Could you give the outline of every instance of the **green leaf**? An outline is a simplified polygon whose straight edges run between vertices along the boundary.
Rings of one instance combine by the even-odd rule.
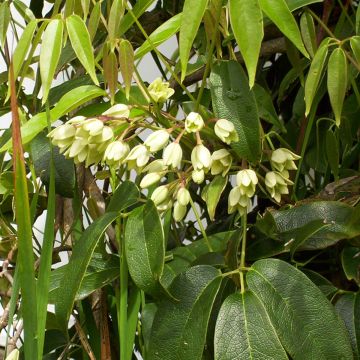
[[[335,305],[335,309],[340,316],[343,320],[348,331],[353,351],[354,359],[360,359],[360,292],[354,293],[343,294],[337,301]]]
[[[91,42],[94,38],[98,29],[99,22],[100,20],[101,6],[101,2],[97,2],[93,7],[93,8],[90,15],[88,23],[88,29]]]
[[[180,28],[182,13],[179,13],[168,20],[162,24],[154,31],[149,35],[149,39],[144,42],[135,52],[135,59],[139,59],[152,50],[167,40],[178,32]]]
[[[360,65],[360,36],[354,36],[350,39],[350,43],[353,54],[358,64]]]
[[[360,8],[358,5],[356,13],[356,22],[355,26],[356,34],[359,35],[360,33]]]
[[[316,52],[317,48],[317,42],[316,31],[314,22],[313,18],[308,12],[304,12],[300,19],[300,26],[302,38],[305,46],[311,58],[313,58]]]
[[[283,261],[275,259],[258,260],[248,272],[246,278],[249,288],[262,302],[283,346],[293,359],[352,359],[352,354],[351,346],[344,325],[335,312],[331,304],[317,287],[302,273],[294,267]]]
[[[43,37],[41,49],[39,62],[43,93],[42,100],[42,104],[46,104],[45,103],[48,97],[49,92],[55,73],[56,68],[59,60],[62,47],[63,31],[63,21],[58,19],[50,21],[44,32]]]
[[[79,60],[89,74],[95,84],[99,85],[96,75],[95,68],[94,51],[91,44],[90,36],[85,24],[81,18],[77,15],[72,15],[66,18],[66,25],[70,40],[73,48]]]
[[[307,269],[303,269],[302,272],[315,284],[328,299],[330,299],[338,290],[330,281],[321,275],[317,272]]]
[[[347,87],[347,82],[348,78],[347,71],[347,61],[346,56],[344,52],[341,48],[337,48],[331,53],[329,60],[327,73],[328,75],[327,80],[327,84],[330,101],[335,117],[337,127],[340,126],[342,109],[346,91]]]
[[[240,64],[234,61],[221,61],[213,67],[210,77],[210,86],[214,113],[217,118],[224,118],[232,121],[239,136],[239,141],[231,144],[237,155],[250,161],[255,162],[260,158],[261,151],[260,130],[260,124],[256,101],[254,94],[249,88],[246,76]]]
[[[224,302],[221,307],[216,324],[214,341],[215,345],[215,360],[247,360],[245,359],[259,360],[270,359],[287,360],[288,358],[285,351],[282,346],[263,305],[255,295],[248,291],[242,294],[238,293],[230,295]]]
[[[335,180],[338,180],[339,168],[339,146],[338,141],[334,133],[331,129],[330,129],[326,131],[326,151],[327,159]]]
[[[328,47],[330,39],[326,37],[323,41],[316,52],[311,64],[307,78],[305,84],[305,98],[306,108],[305,115],[307,116],[311,110],[311,106],[316,94],[324,68],[328,53]]]
[[[259,3],[262,10],[279,29],[298,49],[305,57],[308,57],[308,54],[306,50],[302,41],[301,34],[298,27],[296,22],[285,0],[259,0]]]
[[[10,10],[10,5],[8,1],[4,1],[4,2],[0,4],[0,45],[4,48],[7,31],[9,24],[11,15]]]
[[[148,201],[145,205],[137,208],[131,212],[127,220],[125,231],[125,251],[130,275],[137,286],[142,290],[151,294],[157,294],[161,289],[159,281],[162,274],[164,265],[165,249],[164,234],[160,218],[156,208],[152,201]]]
[[[117,57],[114,50],[110,48],[113,47],[107,42],[103,48],[103,66],[104,78],[110,93],[111,103],[114,103],[115,94],[117,90],[118,84],[118,64]]]
[[[355,280],[359,285],[360,283],[360,248],[358,247],[345,247],[342,252],[341,255],[341,260],[343,269],[347,279],[350,280]]]
[[[175,302],[167,298],[165,298],[161,301],[154,319],[149,343],[148,360],[201,360],[206,337],[207,328],[212,307],[221,283],[221,273],[214,268],[206,265],[193,267],[177,277],[169,288],[170,293],[179,301]]]
[[[112,41],[120,37],[120,22],[124,14],[125,8],[125,1],[123,0],[114,0],[111,6],[108,23],[108,32],[110,41]]]
[[[287,4],[289,8],[292,12],[298,9],[314,3],[319,3],[324,1],[322,0],[287,0]]]
[[[83,233],[73,248],[73,252],[71,257],[67,266],[67,270],[61,280],[60,287],[63,289],[56,299],[55,304],[55,312],[59,326],[66,333],[69,318],[73,307],[76,296],[79,290],[95,248],[108,226],[119,216],[118,212],[109,212],[95,220]]]
[[[248,72],[250,89],[254,85],[258,60],[259,58],[261,45],[264,34],[263,27],[263,15],[258,0],[249,1],[247,0],[230,0],[229,4],[229,8],[231,24],[234,34],[236,40],[243,58]]]
[[[223,177],[222,175],[218,175],[214,177],[214,179],[208,185],[204,190],[206,189],[205,194],[204,191],[202,196],[207,206],[209,216],[211,221],[213,221],[215,217],[215,214],[216,208],[220,200],[222,194],[227,184],[228,178],[229,177]]]
[[[133,73],[135,68],[134,63],[134,51],[132,46],[130,42],[126,40],[122,40],[119,46],[119,57],[120,71],[122,75],[125,87],[125,93],[127,98],[129,98],[130,91],[131,87]]]
[[[136,185],[131,181],[124,181],[117,187],[111,197],[109,204],[106,209],[107,212],[122,211],[120,210],[125,209],[132,205],[136,204],[139,198],[139,191]]]
[[[199,0],[195,1],[189,0],[185,0],[183,8],[183,14],[181,18],[181,22],[179,38],[179,48],[181,67],[181,82],[185,78],[187,66],[192,45],[194,41],[207,6],[209,0]]]

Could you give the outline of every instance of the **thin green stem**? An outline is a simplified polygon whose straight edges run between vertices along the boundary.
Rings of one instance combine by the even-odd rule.
[[[329,36],[336,39],[336,36],[334,34],[328,27],[321,19],[318,15],[311,10],[309,9],[306,10],[316,19],[316,20],[321,26],[327,32]]]
[[[247,210],[242,216],[242,240],[241,245],[240,266],[240,279],[241,293],[245,293],[245,285],[244,272],[245,271],[241,270],[245,268],[246,247],[247,226]]]

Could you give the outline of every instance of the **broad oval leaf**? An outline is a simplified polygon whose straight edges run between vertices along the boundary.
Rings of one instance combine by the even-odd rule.
[[[186,75],[187,65],[189,60],[189,56],[193,42],[195,38],[207,6],[209,0],[199,0],[195,1],[191,0],[185,0],[183,8],[183,14],[181,18],[181,22],[179,38],[179,48],[181,67],[181,80],[182,82]]]
[[[267,259],[255,262],[247,274],[246,278],[249,288],[262,302],[283,346],[293,359],[322,359],[327,360],[352,359],[352,352],[350,342],[344,325],[335,312],[331,304],[317,287],[300,271],[286,262],[276,259]]]
[[[132,46],[130,42],[126,40],[122,40],[119,46],[119,57],[120,71],[122,75],[125,87],[125,93],[127,98],[129,98],[132,79],[135,67],[134,64],[134,51]]]
[[[125,251],[130,275],[137,286],[144,291],[152,294],[156,294],[162,290],[159,281],[162,274],[164,266],[165,248],[164,234],[160,218],[156,208],[152,201],[148,201],[146,204],[133,210],[127,219],[125,231]]]
[[[66,25],[70,40],[73,48],[79,60],[89,74],[95,84],[97,85],[99,84],[98,80],[96,76],[95,67],[94,52],[92,47],[89,33],[83,20],[77,15],[72,15],[66,18]]]
[[[230,295],[223,303],[219,312],[216,324],[214,341],[215,345],[215,360],[244,360],[248,359],[255,360],[273,359],[282,360],[287,360],[288,358],[283,348],[263,305],[255,295],[248,291],[242,294],[238,293]]]
[[[119,211],[135,204],[136,204],[139,198],[139,191],[136,185],[131,181],[124,181],[117,187],[111,197],[109,204],[106,209],[107,212]]]
[[[135,52],[135,59],[139,59],[152,50],[167,40],[179,31],[181,22],[182,13],[179,13],[168,20],[162,24],[153,32],[149,35],[149,39],[144,42]]]
[[[247,0],[230,0],[229,4],[230,18],[233,31],[248,72],[250,89],[254,85],[257,66],[262,40],[264,35],[263,26],[263,15],[258,0],[249,1]]]
[[[306,108],[305,115],[307,116],[311,110],[311,106],[318,88],[323,71],[325,63],[328,53],[328,47],[330,39],[328,38],[322,42],[313,59],[307,77],[305,84],[305,98]]]
[[[213,267],[206,265],[199,265],[191,268],[184,273],[179,275],[170,286],[169,291],[178,301],[173,301],[165,297],[160,303],[154,319],[149,343],[148,360],[201,360],[211,311],[222,280],[221,273]]]
[[[249,88],[246,76],[240,64],[234,61],[221,61],[213,67],[210,77],[210,87],[214,112],[217,118],[224,118],[232,121],[239,136],[239,141],[231,144],[232,148],[236,151],[237,155],[255,163],[260,157],[261,150],[260,131],[260,124],[256,101],[254,94]]]
[[[50,21],[44,32],[43,37],[41,49],[39,62],[43,93],[42,104],[44,104],[47,100],[52,81],[54,77],[57,65],[59,60],[62,47],[63,31],[63,21],[58,19]]]
[[[259,0],[260,6],[262,10],[279,29],[298,49],[305,57],[308,57],[308,54],[303,44],[301,34],[296,22],[285,0]]]
[[[347,61],[346,56],[344,52],[341,48],[336,48],[330,56],[328,66],[328,70],[327,84],[330,101],[334,114],[337,126],[340,126],[342,110],[344,100],[347,87],[347,82],[348,78],[347,71]]]

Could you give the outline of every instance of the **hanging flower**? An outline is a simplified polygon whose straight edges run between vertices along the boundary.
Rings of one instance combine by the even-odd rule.
[[[164,150],[163,153],[163,157],[164,165],[167,166],[171,166],[172,168],[176,168],[180,167],[182,158],[182,149],[179,143],[175,142],[172,142],[174,143],[170,143]]]
[[[168,142],[169,140],[169,132],[163,129],[154,132],[148,136],[144,143],[145,146],[147,146],[150,152],[155,152],[160,150],[164,148]]]
[[[212,161],[211,170],[211,174],[214,175],[222,174],[223,178],[228,172],[232,164],[232,157],[230,153],[225,149],[221,149],[216,151],[211,155]]]
[[[195,112],[190,112],[186,118],[185,121],[185,128],[188,133],[194,132],[198,132],[199,131],[204,127],[204,123],[203,119],[200,114],[199,114]]]
[[[120,166],[120,164],[124,161],[130,150],[129,146],[126,142],[119,140],[110,143],[107,147],[104,154],[103,159],[103,160],[107,165],[112,166],[116,168]]]
[[[245,169],[238,172],[236,176],[236,182],[241,192],[248,197],[252,197],[255,193],[256,186],[258,182],[258,179],[256,174],[253,170],[249,169]]]
[[[238,139],[238,135],[236,131],[233,123],[225,119],[218,119],[216,123],[214,129],[215,133],[224,143],[229,144],[232,142],[236,142],[240,139]]]
[[[158,77],[148,86],[148,90],[151,97],[155,102],[162,103],[164,102],[174,94],[175,90],[169,87],[169,82],[163,82],[161,78],[159,77]]]
[[[289,150],[285,148],[280,148],[272,152],[270,162],[273,169],[278,171],[281,172],[291,170],[295,170],[297,169],[296,165],[294,161],[300,159],[301,157],[295,154]]]
[[[275,199],[275,201],[280,202],[281,200],[281,195],[287,194],[289,193],[288,186],[293,184],[292,181],[286,178],[279,172],[273,171],[271,171],[266,174],[265,178],[265,182],[266,188],[269,193],[271,197]]]

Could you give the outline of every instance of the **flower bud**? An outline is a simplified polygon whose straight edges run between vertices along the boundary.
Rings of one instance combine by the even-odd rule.
[[[136,169],[141,168],[146,165],[149,160],[150,156],[150,152],[148,151],[147,147],[141,144],[136,146],[132,149],[131,150],[125,160],[126,161],[128,162],[128,165],[130,169]]]
[[[216,123],[214,129],[215,133],[224,143],[229,144],[232,142],[237,142],[238,140],[238,135],[236,131],[233,123],[225,119],[218,119]]]
[[[205,175],[204,170],[195,170],[193,171],[192,172],[192,178],[195,183],[200,184],[204,181],[205,177]]]
[[[65,124],[59,126],[51,131],[47,136],[51,139],[52,143],[60,148],[60,150],[65,148],[71,145],[74,140],[74,138],[76,131],[75,127],[69,124]]]
[[[257,182],[258,184],[258,179],[256,174],[253,170],[247,169],[246,170],[242,170],[237,173],[236,178],[236,182],[239,188],[243,194],[250,198],[254,195],[256,186]]]
[[[129,145],[123,141],[121,141],[117,140],[117,141],[112,142],[108,145],[106,149],[103,157],[103,161],[110,166],[114,166],[117,167],[121,164],[128,154],[130,150]]]
[[[200,144],[196,145],[192,151],[191,156],[191,160],[194,170],[204,170],[205,174],[208,171],[211,166],[212,162],[212,160],[210,152],[204,145]]]
[[[222,174],[222,176],[226,176],[232,164],[232,157],[230,153],[225,149],[221,149],[214,152],[211,157],[212,157],[211,174],[214,175]]]
[[[162,204],[168,200],[169,192],[168,187],[164,185],[161,185],[154,190],[151,196],[151,200],[153,201],[156,206],[158,206]]]
[[[182,149],[179,143],[175,142],[174,142],[172,143],[171,143],[164,149],[163,154],[164,165],[166,166],[170,166],[174,168],[180,167],[182,158]]]
[[[117,104],[112,106],[101,115],[112,117],[121,118],[128,118],[130,114],[130,110],[128,106],[124,104]]]
[[[293,160],[297,160],[301,158],[301,157],[295,154],[289,150],[285,148],[280,148],[274,151],[273,150],[271,157],[270,162],[273,168],[274,169],[280,172],[284,170],[296,170],[297,168]]]
[[[185,121],[185,128],[188,133],[194,132],[198,132],[199,131],[204,127],[204,123],[203,119],[200,114],[199,114],[195,112],[190,112],[186,118]]]
[[[151,97],[155,102],[158,102],[162,103],[164,102],[174,94],[175,90],[169,87],[169,82],[163,82],[161,78],[159,78],[161,77],[157,78],[148,86],[148,90]]]
[[[244,195],[240,186],[236,186],[230,191],[228,199],[228,213],[230,214],[236,212],[234,211],[238,211],[240,215],[241,215],[245,214],[250,204],[250,200],[248,196],[245,193]]]
[[[157,159],[155,160],[154,160],[145,167],[142,171],[143,172],[147,172],[149,173],[160,172],[164,171],[168,168],[164,165],[164,161],[161,159]]]
[[[188,204],[190,201],[190,194],[188,190],[184,187],[182,185],[178,191],[176,196],[177,202],[184,206],[188,205]]]
[[[174,220],[177,222],[181,221],[185,216],[187,211],[187,206],[180,204],[179,201],[176,201],[174,205],[173,216]]]
[[[285,178],[278,172],[271,171],[266,174],[265,178],[265,182],[266,188],[269,193],[271,197],[275,199],[275,201],[280,202],[281,200],[281,195],[289,193],[288,189],[288,185],[289,185],[293,184],[291,180]]]
[[[89,120],[85,120],[81,125],[81,130],[82,130],[88,133],[89,136],[95,136],[101,133],[103,129],[104,125],[104,124],[101,120],[97,119],[87,119]]]
[[[169,140],[169,134],[166,130],[162,129],[154,132],[148,136],[144,143],[144,145],[148,147],[150,152],[155,152],[160,150],[164,148],[168,142]]]
[[[160,181],[161,177],[161,175],[160,173],[152,172],[144,176],[140,183],[140,187],[143,188],[147,188],[152,185]]]

